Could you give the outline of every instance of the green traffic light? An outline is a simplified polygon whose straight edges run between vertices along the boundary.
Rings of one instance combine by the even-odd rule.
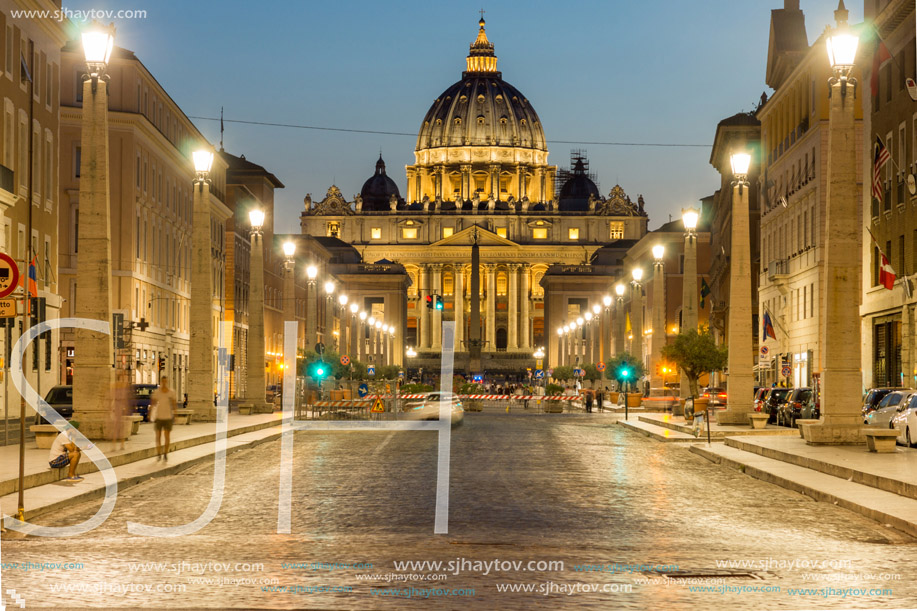
[[[629,377],[629,372],[626,368],[621,371],[621,375],[624,379],[625,378]]]

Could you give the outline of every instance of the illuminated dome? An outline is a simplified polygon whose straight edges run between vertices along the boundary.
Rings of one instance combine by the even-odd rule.
[[[513,86],[502,79],[502,74],[496,70],[497,58],[494,53],[494,44],[488,41],[485,30],[485,21],[481,19],[478,37],[471,45],[467,61],[467,70],[463,72],[462,79],[449,87],[436,99],[424,118],[417,141],[416,151],[440,147],[483,146],[502,146],[528,148],[547,151],[544,133],[537,113],[523,94]]]

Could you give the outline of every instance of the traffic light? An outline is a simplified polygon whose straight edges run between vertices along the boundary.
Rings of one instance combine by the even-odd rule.
[[[434,306],[436,310],[440,310],[440,311],[444,309],[444,304],[442,296],[436,295],[434,301]]]
[[[626,365],[621,365],[618,370],[618,378],[624,381],[628,380],[631,374],[629,367]]]
[[[165,368],[165,362],[166,360],[164,356],[160,356],[158,360],[158,365],[159,371],[163,371]]]
[[[432,295],[428,295],[425,299],[427,309],[433,309],[434,305],[434,298]]]
[[[309,369],[309,376],[315,380],[322,380],[328,375],[330,371],[330,367],[322,361],[320,360],[313,363],[312,364]]]

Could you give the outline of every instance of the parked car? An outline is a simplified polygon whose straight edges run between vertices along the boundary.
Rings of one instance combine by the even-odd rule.
[[[887,394],[878,404],[876,409],[868,414],[866,418],[866,424],[874,427],[887,428],[893,428],[892,419],[898,412],[898,407],[903,404],[910,395],[915,392],[914,389],[897,389]]]
[[[775,387],[769,390],[765,399],[761,410],[769,415],[768,423],[776,423],[777,415],[777,410],[780,404],[785,401],[788,395],[792,389]]]
[[[892,419],[892,425],[898,432],[897,442],[912,448],[917,446],[917,392],[909,396],[907,400],[902,402],[899,406],[898,411]]]
[[[887,387],[885,388],[875,388],[868,391],[864,397],[863,402],[862,412],[864,423],[868,423],[867,415],[876,409],[880,401],[890,393],[900,389]]]
[[[795,427],[795,420],[801,417],[802,408],[808,401],[812,393],[812,389],[807,387],[793,389],[787,396],[786,400],[778,406],[777,420],[777,424],[791,427]]]
[[[820,419],[820,402],[815,392],[811,392],[806,402],[802,407],[799,417],[801,419]]]
[[[44,399],[45,402],[67,420],[71,419],[73,412],[73,406],[72,385],[56,385],[49,390]],[[48,419],[42,418],[40,414],[36,414],[35,424],[49,424]]]
[[[441,391],[429,392],[422,400],[409,402],[405,406],[401,418],[409,420],[438,420],[440,415],[440,408],[441,396],[451,402],[451,422],[453,426],[459,424],[463,421],[464,410],[460,399],[453,393],[444,393]]]
[[[753,405],[755,412],[761,412],[764,404],[764,401],[770,389],[766,387],[761,387],[756,390]]]
[[[711,408],[725,407],[727,402],[727,396],[726,389],[719,387],[705,387],[702,391],[702,396],[709,399],[708,406]]]
[[[155,384],[131,384],[133,397],[131,406],[133,413],[143,416],[143,422],[149,422],[149,413],[151,401],[151,396],[158,386]]]

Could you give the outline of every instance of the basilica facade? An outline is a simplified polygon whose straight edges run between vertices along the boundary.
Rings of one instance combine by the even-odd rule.
[[[544,275],[553,266],[589,266],[598,250],[614,242],[633,243],[647,233],[647,219],[642,196],[633,201],[619,185],[602,197],[583,156],[575,155],[567,171],[549,164],[547,142],[539,116],[526,96],[503,79],[482,18],[460,79],[437,96],[421,122],[413,164],[406,167],[407,188],[403,196],[380,155],[374,172],[351,202],[333,185],[322,199],[306,196],[300,224],[302,234],[336,238],[356,248],[365,263],[402,264],[409,278],[402,325],[405,348],[413,348],[417,355],[406,360],[407,366],[438,366],[441,349],[441,325],[444,320],[456,320],[456,369],[467,368],[471,302],[479,299],[485,367],[491,370],[514,370],[527,365],[536,349],[547,345],[555,327],[578,313],[562,306],[552,308],[551,320],[546,319]],[[471,244],[475,238],[480,249],[480,292],[471,294]],[[427,296],[442,296],[445,305],[442,311],[426,308]]]

